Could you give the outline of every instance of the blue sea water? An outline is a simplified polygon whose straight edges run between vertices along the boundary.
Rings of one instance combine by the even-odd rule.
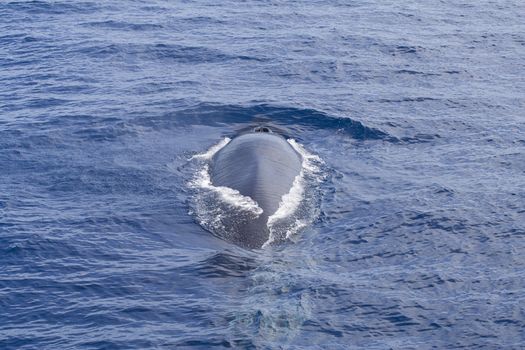
[[[519,349],[525,347],[525,7],[521,0],[441,1],[154,1],[1,1],[0,6],[0,349],[185,349],[232,348],[253,349]],[[188,159],[261,120],[272,125],[324,160],[325,180],[318,185],[317,219],[289,242],[248,251],[217,237],[201,227],[190,209],[193,192],[188,186],[194,171]]]

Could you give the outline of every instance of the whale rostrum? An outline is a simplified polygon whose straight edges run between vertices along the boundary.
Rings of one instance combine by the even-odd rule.
[[[260,127],[251,132],[236,137],[214,155],[211,160],[210,174],[213,185],[228,187],[237,191],[244,196],[250,197],[263,210],[256,218],[252,217],[240,218],[236,216],[230,220],[226,219],[224,223],[229,233],[229,239],[241,246],[249,248],[260,248],[269,238],[268,218],[278,210],[283,196],[287,194],[291,189],[295,179],[301,173],[302,163],[301,155],[288,143],[284,137],[272,132],[267,127]]]

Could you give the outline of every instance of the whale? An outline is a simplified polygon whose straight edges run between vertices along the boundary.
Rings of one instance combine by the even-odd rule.
[[[210,178],[214,186],[224,186],[237,191],[242,195],[252,199],[262,211],[257,217],[249,216],[241,217],[232,215],[230,219],[226,218],[222,221],[228,232],[228,240],[246,248],[260,248],[269,240],[270,234],[269,219],[278,210],[284,195],[289,193],[296,178],[300,174],[302,166],[302,157],[287,141],[284,137],[266,127],[258,127],[250,131],[236,136],[225,146],[213,155],[210,166]]]

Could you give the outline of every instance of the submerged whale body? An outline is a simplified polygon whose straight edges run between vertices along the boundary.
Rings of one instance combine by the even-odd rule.
[[[272,132],[267,127],[260,127],[249,133],[243,134],[235,138],[212,157],[210,176],[214,186],[224,186],[236,190],[244,196],[250,197],[262,211],[257,217],[244,217],[232,216],[230,219],[226,218],[224,222],[229,233],[228,239],[241,246],[249,248],[259,248],[269,239],[270,231],[268,224],[268,218],[278,210],[283,196],[290,192],[296,176],[300,175],[302,164],[301,155],[281,136]]]

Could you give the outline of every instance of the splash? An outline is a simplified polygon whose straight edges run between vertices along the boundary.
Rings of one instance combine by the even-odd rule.
[[[201,171],[198,172],[197,175],[191,183],[194,187],[215,192],[223,202],[231,206],[244,211],[248,211],[256,215],[256,217],[260,216],[263,212],[262,208],[259,207],[258,203],[251,198],[252,197],[242,195],[239,191],[225,186],[214,186],[211,182],[209,171],[209,167],[206,163]]]

